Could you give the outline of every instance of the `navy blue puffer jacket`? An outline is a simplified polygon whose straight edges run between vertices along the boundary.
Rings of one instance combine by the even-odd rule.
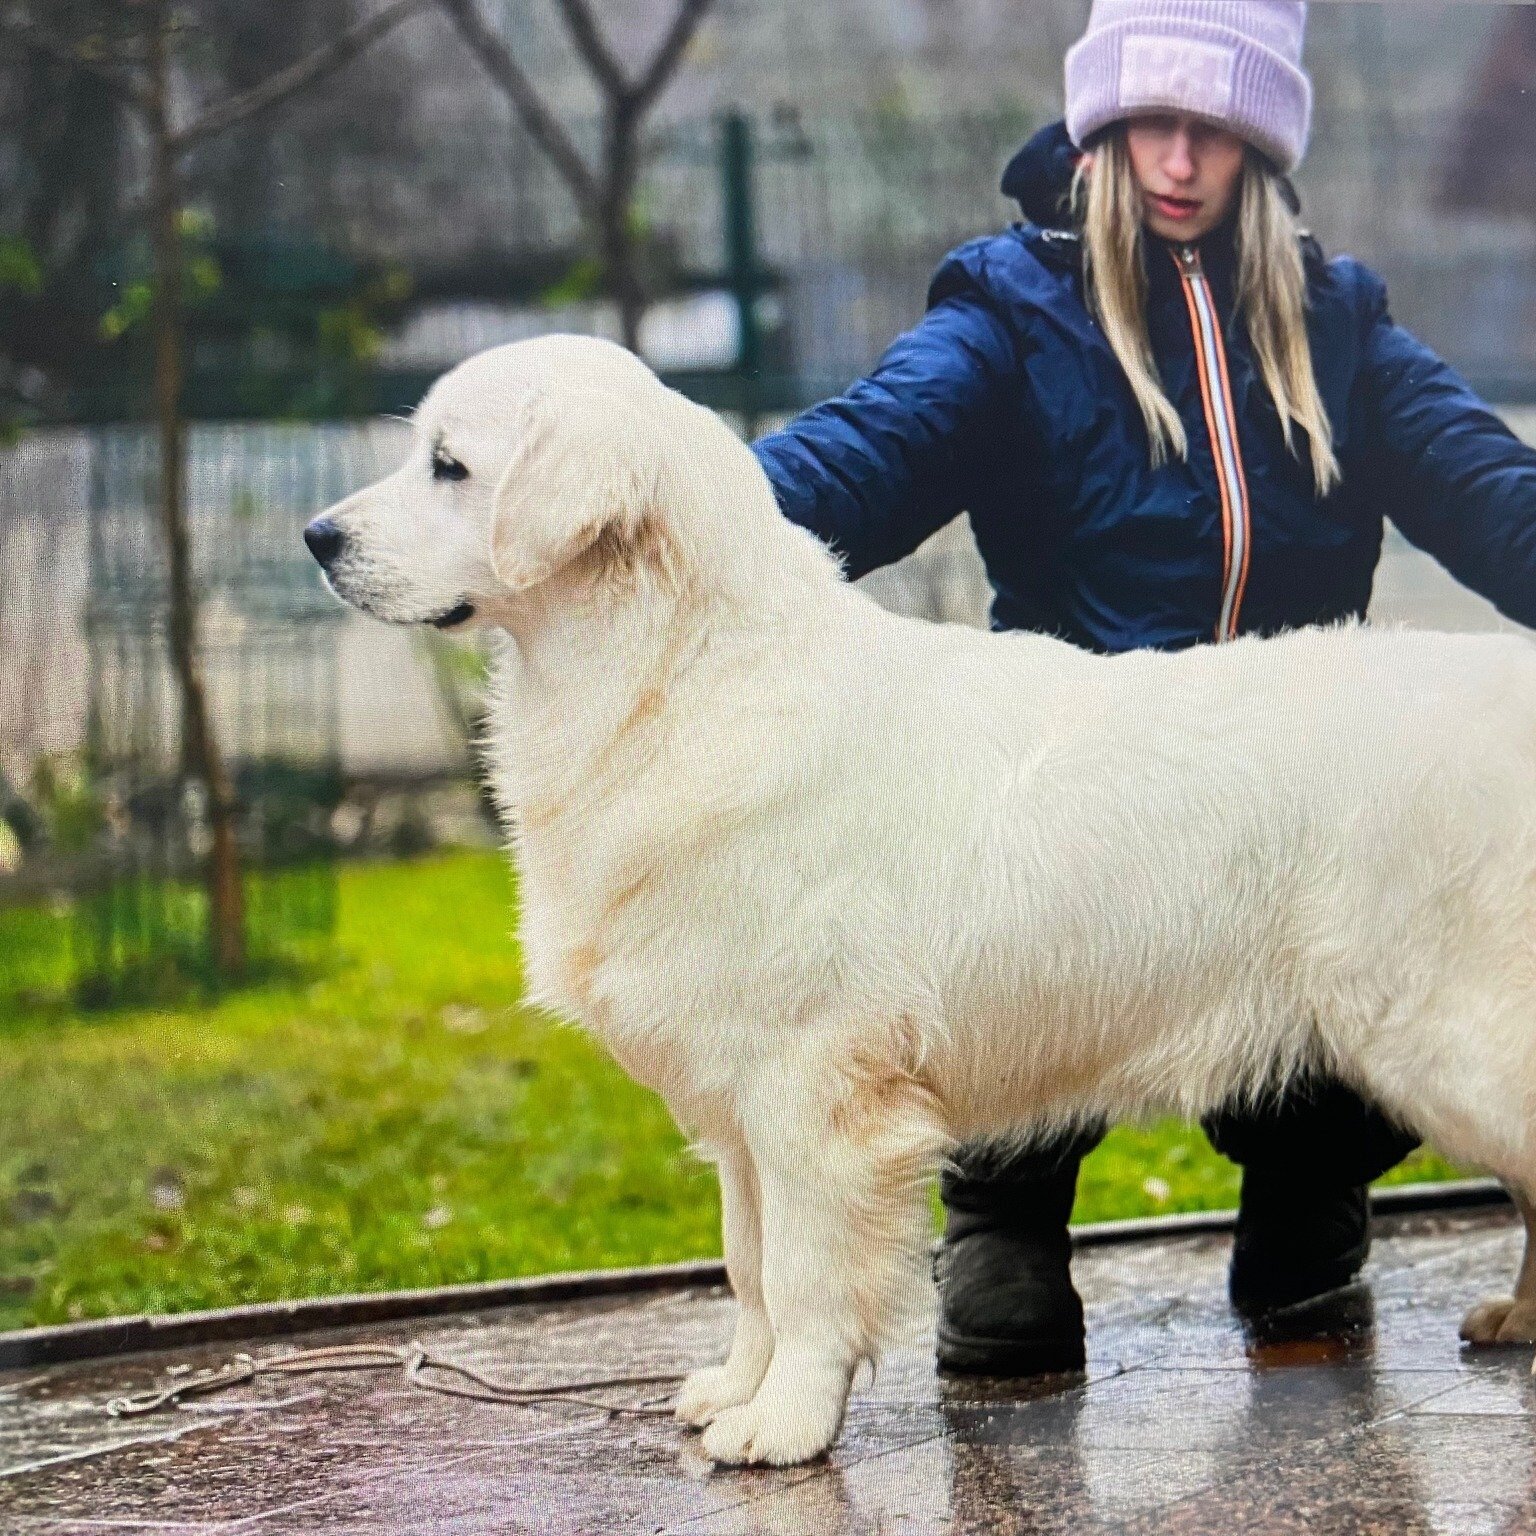
[[[1085,304],[1079,242],[1059,214],[1073,152],[1060,125],[1038,134],[1011,162],[1002,185],[1033,219],[964,243],[946,255],[930,283],[925,318],[891,345],[870,374],[753,444],[784,513],[839,550],[851,578],[904,556],[963,509],[968,511],[993,590],[992,627],[1043,630],[1101,652],[1187,644],[1364,614],[1387,518],[1461,580],[1519,622],[1536,625],[1536,450],[1520,443],[1454,371],[1390,319],[1383,282],[1351,258],[1328,260],[1306,242],[1311,352],[1343,472],[1342,485],[1320,502],[1306,457],[1290,454],[1234,305],[1235,260],[1229,228],[1190,249],[1148,238],[1149,332],[1165,386],[1189,433],[1190,458],[1152,469],[1145,426],[1122,370]]]

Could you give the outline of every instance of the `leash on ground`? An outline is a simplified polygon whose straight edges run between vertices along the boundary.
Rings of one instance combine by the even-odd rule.
[[[164,1388],[111,1399],[104,1410],[111,1418],[138,1417],[181,1405],[184,1399],[212,1395],[268,1375],[295,1375],[322,1372],[403,1369],[408,1383],[417,1390],[481,1401],[530,1406],[563,1405],[600,1409],[609,1416],[668,1416],[672,1410],[660,1405],[671,1392],[635,1405],[614,1403],[577,1394],[608,1389],[665,1384],[672,1388],[684,1378],[676,1374],[636,1375],[578,1381],[546,1386],[498,1383],[463,1364],[433,1355],[416,1340],[404,1346],[379,1344],[329,1346],[258,1360],[243,1351],[221,1367],[200,1370]]]

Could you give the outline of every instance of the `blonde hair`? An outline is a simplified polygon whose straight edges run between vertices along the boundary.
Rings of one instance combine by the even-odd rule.
[[[1238,260],[1237,302],[1247,328],[1258,370],[1279,416],[1287,449],[1300,458],[1295,428],[1305,432],[1317,496],[1326,496],[1342,479],[1330,422],[1318,390],[1305,323],[1306,283],[1297,223],[1281,187],[1278,173],[1255,150],[1249,149],[1241,176],[1236,241]],[[1189,454],[1188,434],[1160,379],[1146,324],[1147,284],[1142,199],[1121,125],[1111,128],[1095,147],[1091,169],[1087,157],[1079,165],[1072,192],[1072,206],[1082,229],[1088,301],[1125,373],[1146,424],[1154,467]]]

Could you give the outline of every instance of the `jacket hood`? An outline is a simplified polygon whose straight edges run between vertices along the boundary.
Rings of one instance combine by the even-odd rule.
[[[1058,121],[1039,130],[1010,159],[1003,173],[1000,186],[1002,192],[1018,201],[1025,218],[1042,228],[1064,228],[1071,224],[1067,203],[1080,151],[1069,137],[1064,122]]]

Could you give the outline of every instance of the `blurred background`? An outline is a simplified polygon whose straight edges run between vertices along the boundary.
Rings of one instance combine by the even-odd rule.
[[[483,346],[553,330],[595,332],[632,344],[669,382],[726,413],[748,439],[846,385],[922,314],[927,278],[948,248],[1021,217],[996,186],[1012,151],[1061,110],[1061,57],[1087,20],[1088,0],[625,0],[595,13],[575,0],[56,0],[0,5],[0,1127],[0,1323],[714,1251],[713,1191],[689,1168],[658,1108],[521,1009],[508,880],[474,767],[483,656],[474,645],[378,627],[327,597],[297,535],[314,512],[393,465],[408,410],[436,374]],[[1314,4],[1307,53],[1317,91],[1315,140],[1298,179],[1310,227],[1386,276],[1396,317],[1449,359],[1526,435],[1536,434],[1536,6],[1492,4]],[[1229,1201],[1235,1185],[1198,1139],[1174,1130],[1108,1147],[1084,1184],[1092,1215]],[[900,566],[865,579],[878,600],[924,616],[984,624],[988,592],[963,519]],[[1373,613],[1441,627],[1493,627],[1498,616],[1392,537]]]

